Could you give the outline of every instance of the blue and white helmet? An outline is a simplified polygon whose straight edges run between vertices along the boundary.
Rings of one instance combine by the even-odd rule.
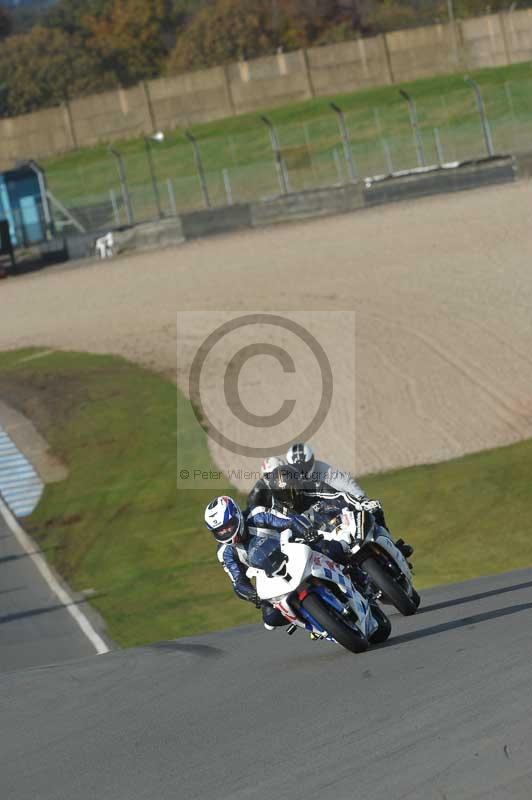
[[[315,457],[312,449],[307,443],[296,443],[290,447],[286,455],[287,463],[297,467],[301,473],[305,474],[312,471],[315,461]]]
[[[207,507],[205,511],[205,525],[212,534],[217,542],[225,544],[234,544],[238,542],[244,530],[244,520],[242,512],[237,503],[228,496],[222,496],[213,500]]]

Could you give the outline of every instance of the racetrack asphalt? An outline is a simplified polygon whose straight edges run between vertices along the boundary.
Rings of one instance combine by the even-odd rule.
[[[423,592],[420,613],[411,619],[392,614],[393,632],[388,644],[355,656],[328,642],[311,642],[302,630],[290,637],[280,630],[268,633],[258,626],[245,627],[72,662],[0,675],[2,715],[0,762],[2,797],[11,800],[211,800],[352,800],[472,800],[476,798],[527,800],[532,796],[532,691],[532,569],[528,569]]]
[[[95,649],[43,578],[27,554],[0,515],[0,672],[71,660],[94,654]]]

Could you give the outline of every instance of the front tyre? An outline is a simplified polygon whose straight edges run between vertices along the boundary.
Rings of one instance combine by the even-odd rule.
[[[347,625],[342,616],[337,610],[326,604],[319,597],[314,594],[310,594],[301,601],[301,605],[310,616],[331,636],[341,645],[353,653],[360,653],[364,652],[368,649],[369,645],[368,639],[359,631]]]
[[[367,572],[373,581],[378,587],[389,599],[392,603],[403,615],[408,616],[415,614],[419,604],[415,599],[410,597],[402,586],[393,577],[387,570],[385,570],[377,560],[373,558],[369,558],[362,563],[362,569]]]

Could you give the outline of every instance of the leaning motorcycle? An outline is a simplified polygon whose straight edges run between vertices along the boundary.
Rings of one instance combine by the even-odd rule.
[[[371,643],[380,643],[387,639],[391,631],[390,621],[376,603],[372,606],[356,588],[349,577],[344,575],[340,566],[303,543],[290,541],[290,531],[284,531],[279,538],[265,537],[253,537],[248,548],[248,578],[255,578],[256,591],[260,600],[269,602],[281,613],[290,625],[288,633],[293,634],[298,627],[306,629],[319,638],[335,642],[354,653],[365,652]]]
[[[415,614],[420,604],[420,597],[414,587],[411,568],[407,560],[392,540],[385,529],[377,523],[373,514],[362,509],[339,508],[335,506],[314,508],[308,516],[326,539],[333,539],[345,542],[351,554],[351,562],[365,572],[371,579],[378,592],[378,598],[381,602],[393,604],[401,614],[407,616]]]

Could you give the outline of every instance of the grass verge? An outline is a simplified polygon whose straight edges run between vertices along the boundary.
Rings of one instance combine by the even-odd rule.
[[[234,597],[228,579],[215,558],[215,548],[203,528],[203,508],[211,497],[209,489],[183,492],[176,489],[176,409],[191,435],[185,438],[188,462],[212,467],[204,434],[198,435],[189,402],[169,381],[116,357],[58,352],[28,360],[38,349],[0,354],[0,396],[30,417],[69,469],[69,477],[62,483],[47,485],[41,504],[25,523],[55,567],[76,590],[95,589],[97,594],[92,601],[105,618],[110,636],[121,645],[129,646],[257,621],[257,611]],[[421,588],[532,565],[532,540],[527,526],[531,499],[532,441],[435,465],[410,468],[361,479],[368,494],[382,498],[391,529],[415,544],[416,584]]]

